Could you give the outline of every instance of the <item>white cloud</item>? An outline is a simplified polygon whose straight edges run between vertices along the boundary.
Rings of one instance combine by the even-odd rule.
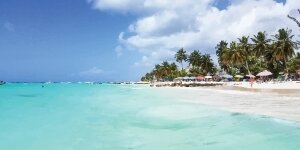
[[[294,34],[299,34],[299,29],[296,24],[287,18],[287,14],[291,14],[299,16],[294,9],[300,8],[300,2],[297,0],[287,0],[285,4],[277,2],[273,0],[232,0],[229,6],[225,9],[221,10],[214,6],[217,0],[177,0],[176,2],[173,0],[89,0],[95,8],[104,11],[110,10],[123,13],[134,13],[138,19],[128,26],[128,31],[120,33],[119,39],[120,47],[127,49],[135,50],[143,55],[141,61],[134,64],[138,66],[143,65],[150,66],[159,61],[172,58],[174,54],[179,48],[183,47],[187,50],[191,51],[197,48],[204,53],[214,54],[216,44],[221,40],[225,40],[230,41],[244,35],[253,35],[260,31],[266,31],[271,35],[275,33],[279,28],[288,28],[292,29]],[[116,50],[118,54],[120,50]]]
[[[105,73],[103,70],[96,67],[92,67],[94,68],[91,68],[87,70],[82,71],[78,74],[81,76],[96,76],[101,75]]]
[[[9,22],[5,22],[3,25],[4,28],[9,31],[14,32],[15,32],[15,29],[14,24],[13,24]]]

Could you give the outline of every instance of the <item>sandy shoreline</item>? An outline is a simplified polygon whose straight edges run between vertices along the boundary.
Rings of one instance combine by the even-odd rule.
[[[300,92],[300,81],[293,81],[289,82],[281,82],[283,83],[278,82],[274,82],[260,83],[253,83],[252,88],[250,82],[241,82],[230,84],[229,85],[229,86],[233,86],[245,88],[254,89],[278,89],[289,90],[287,89],[295,90],[299,90]]]
[[[271,117],[300,123],[300,95],[299,90],[295,90],[289,89],[285,90],[273,89],[250,89],[238,87],[226,86],[221,86],[219,87],[195,87],[191,88],[181,87],[165,87],[163,88],[176,90],[176,92],[182,92],[184,101],[191,103],[215,106],[224,110],[232,112],[253,114]],[[211,93],[211,96],[203,97],[204,93]]]

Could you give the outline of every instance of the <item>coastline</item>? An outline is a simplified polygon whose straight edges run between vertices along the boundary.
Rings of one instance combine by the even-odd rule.
[[[257,88],[251,89],[238,86],[220,86],[218,87],[192,87],[188,88],[184,87],[164,87],[164,89],[176,90],[176,93],[183,92],[183,101],[186,102],[217,107],[223,110],[235,113],[241,113],[257,115],[267,117],[295,122],[300,124],[300,94],[298,90],[290,89],[284,89],[286,90],[278,89],[261,89]],[[212,94],[211,97],[203,97],[200,92],[209,92]],[[217,98],[210,98],[219,94],[225,94],[227,97]]]
[[[234,86],[243,88],[252,89],[272,89],[277,90],[275,89],[282,90],[300,90],[300,81],[292,81],[288,82],[274,82],[258,83],[253,83],[252,88],[251,85],[249,82],[239,82],[234,84],[230,84],[227,86]]]
[[[219,86],[226,87],[236,87],[250,89],[262,89],[281,90],[300,90],[300,81],[296,81],[278,82],[268,82],[260,83],[254,82],[251,87],[251,83],[249,82],[202,82],[204,81],[198,82],[181,82],[183,83],[177,82],[173,82],[169,81],[171,82],[155,82],[150,84],[150,86],[155,87],[169,87],[167,86],[176,87],[215,87]]]

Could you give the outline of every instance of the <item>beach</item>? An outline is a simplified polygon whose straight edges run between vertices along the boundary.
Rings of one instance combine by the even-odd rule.
[[[300,81],[288,81],[286,82],[270,82],[260,83],[254,82],[252,86],[250,82],[235,82],[227,84],[229,86],[233,86],[245,88],[254,89],[274,89],[291,90],[299,90],[300,92]]]
[[[246,84],[250,83],[244,83],[244,84],[213,87],[163,87],[169,90],[172,90],[177,93],[182,93],[184,100],[192,103],[208,105],[212,106],[216,106],[221,109],[232,112],[254,114],[263,116],[276,118],[290,121],[299,122],[300,120],[300,94],[297,88],[298,84],[291,88],[280,89],[278,85],[270,86],[263,85],[263,84],[251,87]],[[199,94],[205,92],[210,93],[210,95],[202,96],[204,95]],[[217,97],[221,95],[224,97]],[[290,85],[295,83],[290,83]]]

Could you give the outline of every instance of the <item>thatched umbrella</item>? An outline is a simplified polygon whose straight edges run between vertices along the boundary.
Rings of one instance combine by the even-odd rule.
[[[257,76],[262,76],[260,77],[265,76],[269,76],[274,74],[270,72],[271,71],[265,70],[261,72],[256,75]]]
[[[249,74],[245,76],[252,78],[255,78],[255,76],[251,74]]]

